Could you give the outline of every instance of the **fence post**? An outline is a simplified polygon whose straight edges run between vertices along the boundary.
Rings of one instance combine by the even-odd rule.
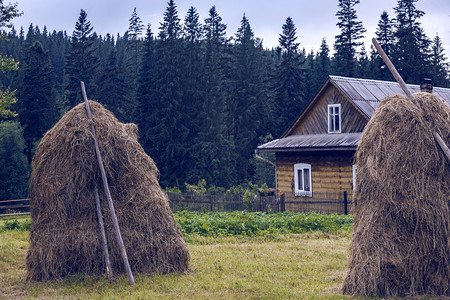
[[[347,191],[344,191],[344,214],[347,215],[348,213],[348,204],[347,195]]]
[[[272,212],[274,213],[278,213],[279,211],[279,205],[277,201],[277,194],[275,193],[272,200],[271,199],[272,208]]]
[[[280,198],[280,212],[284,212],[285,210],[285,194],[283,193]]]
[[[210,211],[213,212],[213,202],[214,204],[213,198],[216,196],[212,195],[208,198],[210,198]]]

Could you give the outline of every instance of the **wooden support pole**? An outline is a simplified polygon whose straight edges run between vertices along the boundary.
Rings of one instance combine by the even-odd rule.
[[[344,191],[344,214],[347,215],[348,215],[348,202],[347,195],[347,191]]]
[[[103,219],[100,202],[98,191],[97,187],[95,187],[95,195],[97,214],[99,222],[101,234],[103,250],[105,258],[107,275],[111,284],[113,281],[113,276],[112,269],[110,261],[109,253],[107,245],[107,242],[105,230]]]
[[[419,103],[416,100],[406,85],[406,84],[401,76],[389,58],[381,47],[376,39],[377,38],[372,38],[372,42],[376,49],[378,53],[382,58],[385,64],[388,68],[402,89],[408,98],[410,98],[416,106],[420,107]]]
[[[436,141],[443,151],[449,161],[450,161],[450,151],[445,142],[441,137],[435,130],[433,133],[433,135]]]
[[[409,90],[404,81],[393,64],[388,57],[377,41],[376,38],[372,38],[372,42],[379,54],[382,58],[384,62],[393,75],[408,98],[412,100],[415,105],[421,109],[422,109],[420,105],[412,94]],[[442,138],[436,131],[432,131],[436,142],[442,150],[449,161],[450,161],[450,151],[444,140]]]
[[[103,185],[107,200],[116,235],[117,240],[123,260],[125,269],[127,273],[130,285],[134,285],[135,283],[134,278],[132,274],[127,255],[126,250],[122,238],[118,222],[113,203],[109,187],[104,166],[99,147],[98,140],[96,135],[95,128],[93,122],[88,100],[85,89],[84,82],[81,82],[82,93],[84,98],[85,103],[88,117],[90,121],[90,128],[93,135],[96,154],[100,169],[102,177]]]

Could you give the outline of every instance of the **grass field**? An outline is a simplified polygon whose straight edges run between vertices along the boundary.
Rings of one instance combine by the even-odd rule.
[[[191,255],[190,271],[184,274],[156,275],[135,274],[136,285],[130,286],[125,275],[118,276],[113,284],[109,284],[105,278],[93,276],[75,276],[61,280],[46,282],[30,282],[25,280],[25,260],[28,244],[28,231],[14,230],[0,231],[0,298],[10,299],[15,298],[114,299],[205,299],[209,298],[222,299],[276,299],[280,298],[325,299],[347,299],[339,293],[339,288],[345,272],[350,238],[350,230],[342,230],[332,233],[314,232],[263,237],[207,237],[193,236],[186,238]],[[0,228],[5,222],[0,219]]]

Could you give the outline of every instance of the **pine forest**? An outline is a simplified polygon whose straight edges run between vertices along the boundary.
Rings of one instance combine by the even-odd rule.
[[[330,75],[395,81],[374,49],[363,44],[366,32],[363,22],[358,19],[357,12],[359,0],[337,0],[336,24],[340,32],[332,42],[323,39],[318,52],[302,48],[302,28],[296,27],[295,20],[288,16],[280,27],[278,48],[265,49],[262,40],[254,35],[250,20],[243,14],[239,29],[231,37],[226,34],[227,25],[214,5],[202,21],[194,6],[186,12],[178,12],[175,1],[169,0],[159,27],[153,28],[140,18],[136,9],[130,14],[129,27],[124,29],[124,34],[97,35],[86,10],[81,10],[72,33],[61,31],[48,32],[46,26],[40,27],[32,24],[27,28],[14,28],[14,17],[20,14],[15,5],[2,6],[0,51],[2,59],[0,117],[0,200],[27,197],[28,176],[34,151],[42,136],[70,109],[82,101],[80,81],[84,81],[89,98],[100,102],[122,122],[138,124],[141,145],[158,166],[162,188],[175,187],[183,189],[186,183],[194,184],[204,179],[209,185],[227,188],[250,182],[274,186],[273,167],[254,158],[254,150],[260,144],[280,137],[314,96]],[[419,84],[423,78],[431,78],[434,86],[450,87],[448,60],[438,34],[428,38],[419,20],[426,13],[415,8],[417,0],[398,0],[392,17],[381,8],[376,37],[407,83]]]

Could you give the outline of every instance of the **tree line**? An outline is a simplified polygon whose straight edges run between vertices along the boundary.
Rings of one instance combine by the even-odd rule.
[[[140,141],[144,149],[155,161],[160,171],[161,185],[183,187],[185,182],[194,183],[202,179],[213,185],[227,187],[250,181],[273,185],[273,170],[253,160],[253,152],[258,144],[280,136],[288,127],[311,99],[330,74],[353,77],[386,80],[394,80],[372,47],[368,51],[362,42],[366,31],[362,22],[358,20],[356,7],[360,0],[338,0],[337,25],[341,32],[335,38],[332,52],[324,37],[317,53],[300,47],[301,38],[291,17],[287,17],[279,36],[279,46],[273,49],[264,49],[262,40],[254,35],[249,19],[244,14],[237,32],[232,36],[225,35],[227,27],[214,5],[210,9],[208,15],[202,22],[195,7],[190,7],[182,21],[174,0],[169,0],[160,26],[156,29],[144,25],[135,8],[129,20],[129,28],[122,34],[101,36],[96,34],[86,12],[82,9],[71,36],[63,31],[49,32],[31,24],[26,32],[22,27],[18,32],[10,23],[0,42],[0,54],[20,62],[19,71],[2,73],[0,82],[2,91],[9,87],[15,91],[16,103],[9,103],[9,108],[18,114],[4,115],[0,130],[0,159],[7,166],[26,164],[25,168],[15,168],[18,179],[11,179],[11,170],[2,167],[0,199],[26,197],[26,177],[23,170],[28,170],[35,149],[44,133],[52,127],[66,111],[82,101],[80,81],[84,81],[90,98],[101,103],[123,122],[135,122],[139,127]],[[428,38],[422,28],[419,20],[425,13],[416,8],[416,0],[398,0],[394,18],[382,11],[375,36],[407,82],[417,84],[425,77],[431,78],[435,86],[450,87],[447,62],[440,37]],[[19,180],[25,187],[11,193],[6,186]],[[11,156],[21,157],[15,163]]]

